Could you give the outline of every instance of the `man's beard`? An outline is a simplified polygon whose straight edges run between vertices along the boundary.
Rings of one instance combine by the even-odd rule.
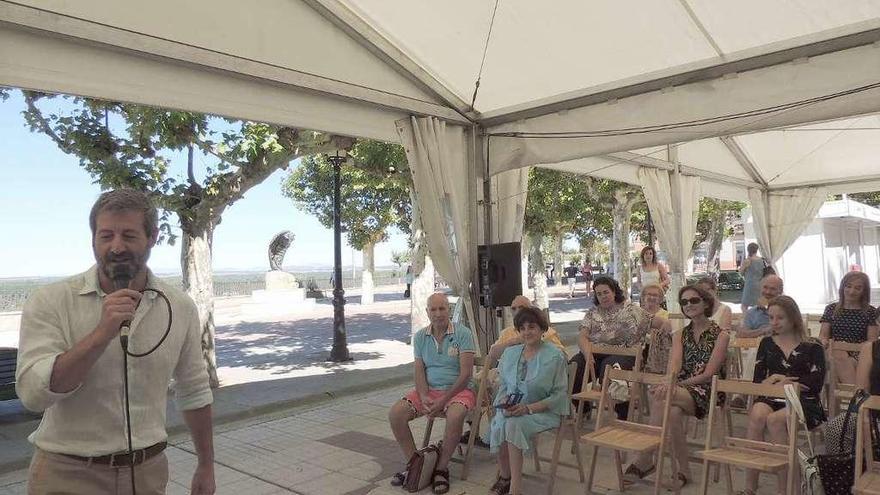
[[[109,253],[103,257],[97,257],[98,266],[101,270],[109,279],[113,279],[117,268],[122,265],[128,268],[127,272],[133,277],[137,276],[140,272],[146,269],[146,263],[150,254],[150,250],[148,249],[142,254],[129,252],[118,254]]]

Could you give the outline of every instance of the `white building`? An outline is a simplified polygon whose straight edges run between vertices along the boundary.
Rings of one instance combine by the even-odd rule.
[[[813,313],[821,310],[824,305],[838,299],[837,293],[840,280],[847,271],[861,270],[869,276],[872,287],[872,301],[875,306],[880,302],[880,210],[846,198],[842,200],[825,202],[813,222],[785,253],[776,266],[785,283],[785,292],[796,300],[805,312]],[[743,211],[746,244],[755,241],[752,215],[750,208]]]

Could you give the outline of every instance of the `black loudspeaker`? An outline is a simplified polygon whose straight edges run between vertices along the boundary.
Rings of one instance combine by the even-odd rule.
[[[521,246],[518,242],[478,246],[479,287],[480,295],[480,304],[485,307],[498,307],[509,306],[515,297],[522,294],[521,253]]]

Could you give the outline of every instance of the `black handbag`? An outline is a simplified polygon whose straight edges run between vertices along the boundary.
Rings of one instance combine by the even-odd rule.
[[[818,455],[812,459],[817,467],[825,495],[849,495],[854,484],[856,438],[852,439],[851,448],[847,451],[843,446],[845,435],[841,435],[839,449],[843,453]],[[854,395],[849,404],[844,418],[843,431],[846,431],[850,421],[857,416],[859,408],[869,395],[862,390],[858,390]],[[872,438],[874,435],[874,429],[872,429]]]

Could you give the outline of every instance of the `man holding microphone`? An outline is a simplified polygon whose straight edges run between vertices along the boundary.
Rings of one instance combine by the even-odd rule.
[[[133,475],[136,495],[164,494],[168,478],[165,420],[168,384],[173,377],[176,400],[191,433],[199,460],[190,486],[193,494],[211,494],[215,492],[211,404],[213,400],[200,343],[201,327],[195,305],[184,293],[158,280],[145,265],[158,236],[158,214],[145,194],[128,188],[103,193],[94,205],[89,218],[96,264],[85,272],[41,288],[29,298],[22,312],[16,390],[27,409],[44,412],[40,425],[29,438],[36,448],[29,470],[28,493],[36,495],[62,492],[87,495],[131,494]],[[124,355],[119,336],[122,325],[130,328],[129,353],[144,354],[162,341],[154,351],[143,357],[129,357],[127,372],[130,395],[128,407],[124,398]],[[132,445],[128,441],[126,415],[130,413]]]

